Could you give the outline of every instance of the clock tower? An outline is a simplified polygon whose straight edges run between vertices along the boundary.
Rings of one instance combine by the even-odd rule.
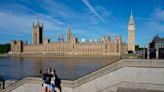
[[[135,51],[135,32],[136,28],[135,30],[135,24],[132,12],[131,13],[131,14],[128,25],[128,51],[136,52]]]

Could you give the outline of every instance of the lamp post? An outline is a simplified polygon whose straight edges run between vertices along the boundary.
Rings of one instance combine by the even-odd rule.
[[[149,45],[148,43],[147,52],[147,59],[150,59],[150,52],[149,49],[150,51]]]
[[[159,57],[159,48],[157,48],[156,51],[156,59],[160,58]]]

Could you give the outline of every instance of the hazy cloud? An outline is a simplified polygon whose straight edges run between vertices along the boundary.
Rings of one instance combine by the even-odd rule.
[[[148,25],[151,30],[158,31],[163,31],[164,33],[164,10],[163,10],[159,8],[155,8],[153,13],[152,16],[153,14],[152,18],[155,20],[148,21],[147,25]]]
[[[90,4],[89,0],[82,0],[83,3],[87,6],[90,11],[102,21],[104,21],[104,20],[101,15],[99,15],[94,7]]]
[[[107,17],[111,15],[112,13],[112,12],[104,8],[103,6],[97,5],[96,8],[97,12],[98,10],[102,16],[103,17]]]
[[[164,8],[163,10],[159,8],[155,8],[154,12],[154,16],[158,18],[159,20],[164,21]]]
[[[144,22],[142,28],[143,29],[145,30],[146,27],[146,30],[152,31],[156,33],[160,31],[164,32],[164,10],[163,10],[160,8],[154,8],[153,12],[149,15],[151,16],[146,18],[145,16],[145,18],[141,17],[135,18],[138,20]]]
[[[11,38],[13,39],[26,39],[22,36],[24,35],[24,36],[28,34],[31,35],[32,27],[32,23],[36,21],[38,16],[41,23],[44,23],[44,36],[47,37],[51,37],[52,39],[56,39],[57,35],[63,33],[65,34],[68,26],[80,26],[85,25],[85,26],[89,25],[96,24],[99,22],[98,19],[95,19],[95,16],[89,12],[84,12],[82,13],[78,11],[79,12],[76,12],[68,5],[58,2],[55,0],[50,0],[46,1],[42,0],[33,0],[32,4],[31,1],[23,1],[23,4],[19,2],[19,3],[14,2],[16,1],[12,1],[9,3],[0,3],[0,36],[5,35],[4,31],[9,35],[15,38]],[[30,7],[28,6],[33,6],[33,3],[34,3],[39,5],[34,7]],[[28,36],[28,40],[30,38],[32,37]],[[17,34],[22,34],[21,36]],[[42,10],[42,12],[39,11]],[[79,28],[75,29],[78,30],[78,29]]]

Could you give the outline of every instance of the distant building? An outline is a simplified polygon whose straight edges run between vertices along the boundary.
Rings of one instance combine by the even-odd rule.
[[[70,43],[72,38],[71,28],[68,28],[67,37],[67,42]]]
[[[32,44],[34,45],[38,45],[43,43],[43,24],[41,25],[40,26],[39,22],[38,20],[36,26],[33,22],[32,31]]]
[[[135,32],[136,28],[135,30],[135,24],[134,19],[131,11],[131,14],[128,25],[128,51],[131,52],[135,52]]]
[[[147,58],[164,58],[164,38],[160,38],[157,34],[156,37],[155,35],[153,39],[148,45]]]
[[[23,41],[19,40],[15,40],[11,42],[11,52],[14,54],[19,54],[23,52]]]
[[[128,26],[128,46],[125,42],[124,44],[120,36],[115,36],[114,42],[110,40],[110,36],[103,36],[103,38],[101,42],[98,42],[98,39],[95,40],[90,42],[85,41],[83,38],[81,42],[78,42],[78,38],[73,36],[71,32],[71,28],[68,28],[67,33],[67,37],[65,42],[62,35],[59,35],[57,39],[58,39],[58,42],[52,43],[51,44],[50,39],[45,39],[43,42],[43,25],[44,24],[40,25],[39,20],[36,25],[33,22],[32,31],[32,44],[26,44],[22,42],[24,41],[19,40],[15,40],[11,42],[11,49],[10,54],[46,54],[65,55],[116,55],[118,56],[129,53],[128,52],[128,50],[135,51],[135,46],[134,48],[135,42],[134,40],[135,36],[135,26],[132,14],[131,14]]]

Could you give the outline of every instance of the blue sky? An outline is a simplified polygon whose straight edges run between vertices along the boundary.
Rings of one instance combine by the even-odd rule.
[[[122,36],[123,41],[127,43],[127,26],[131,10],[133,11],[136,27],[136,44],[140,44],[142,46],[146,46],[149,41],[151,41],[153,36],[157,34],[162,37],[164,37],[164,0],[0,0],[0,43],[6,43],[12,40],[16,39],[28,40],[28,42],[31,42],[32,34],[32,23],[37,21],[37,17],[41,23],[44,23],[44,38],[50,38],[52,42],[56,41],[57,37],[62,34],[66,37],[66,31],[70,26],[74,36],[78,37],[79,41],[83,38],[87,39],[86,40],[98,38],[100,41],[103,35],[109,35],[113,40],[116,35]]]

